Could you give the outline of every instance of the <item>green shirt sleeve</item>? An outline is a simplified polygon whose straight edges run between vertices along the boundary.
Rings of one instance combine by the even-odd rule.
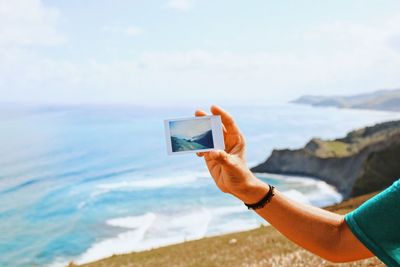
[[[350,229],[355,236],[373,253],[384,263],[389,266],[400,266],[400,180],[397,180],[394,184],[379,194],[372,198],[356,209],[345,216],[345,220]]]

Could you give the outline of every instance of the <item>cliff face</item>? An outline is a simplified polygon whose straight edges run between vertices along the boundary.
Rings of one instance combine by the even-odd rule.
[[[198,143],[208,148],[213,148],[214,146],[213,141],[212,130],[210,130],[198,136],[195,137],[190,141]]]
[[[400,177],[400,145],[397,141],[397,144],[395,144],[379,151],[372,152],[367,158],[363,165],[363,171],[354,183],[351,195],[354,196],[358,196],[363,194],[363,192],[368,192],[372,190],[380,190],[389,186],[396,180]]]
[[[295,150],[274,150],[269,158],[264,162],[252,168],[252,172],[262,172],[299,175],[310,176],[315,177],[335,186],[346,197],[353,196],[380,190],[390,185],[393,181],[400,177],[400,121],[384,123],[350,132],[346,137],[339,139],[326,141],[318,139],[311,140],[304,148]]]

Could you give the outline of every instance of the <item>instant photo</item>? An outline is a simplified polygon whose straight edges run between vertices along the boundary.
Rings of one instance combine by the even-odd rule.
[[[201,152],[225,148],[224,143],[221,118],[220,116],[205,116],[201,117],[164,120],[167,148],[168,155],[175,154]]]

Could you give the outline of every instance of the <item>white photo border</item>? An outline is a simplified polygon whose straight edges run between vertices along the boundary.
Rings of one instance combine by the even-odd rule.
[[[215,150],[224,150],[225,146],[223,133],[221,115],[212,115],[210,116],[203,116],[191,117],[171,119],[164,119],[164,125],[165,135],[167,147],[167,154],[170,155],[185,154],[189,153],[204,152]],[[172,149],[170,125],[169,122],[174,121],[199,120],[197,119],[206,119],[210,119],[212,133],[214,148],[201,149],[195,150],[190,150],[173,152]]]

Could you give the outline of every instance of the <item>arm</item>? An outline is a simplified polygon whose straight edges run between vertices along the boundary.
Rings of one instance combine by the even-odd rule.
[[[357,260],[374,256],[351,232],[346,223],[343,216],[318,208],[296,202],[286,197],[276,189],[275,195],[265,207],[257,210],[257,213],[288,238],[300,246],[323,258],[333,262],[343,262]],[[198,156],[204,157],[206,163],[212,177],[217,185],[223,192],[231,194],[246,203],[256,203],[269,191],[269,186],[254,176],[247,166],[245,158],[245,141],[243,136],[230,115],[221,108],[214,106],[210,109],[214,115],[221,115],[222,120],[226,147],[225,151],[214,151],[203,153],[198,153]],[[196,116],[205,116],[205,111],[196,111]]]
[[[267,204],[264,208],[256,210],[258,214],[266,220],[279,231],[295,243],[311,252],[332,262],[345,262],[368,258],[373,256],[373,255],[352,233],[344,220],[344,216],[340,215],[318,208],[296,202],[286,197],[277,190],[274,190],[275,194],[271,202]],[[255,184],[247,187],[247,192],[240,199],[246,203],[254,203],[261,199],[269,189],[267,185],[256,178],[252,178]]]

